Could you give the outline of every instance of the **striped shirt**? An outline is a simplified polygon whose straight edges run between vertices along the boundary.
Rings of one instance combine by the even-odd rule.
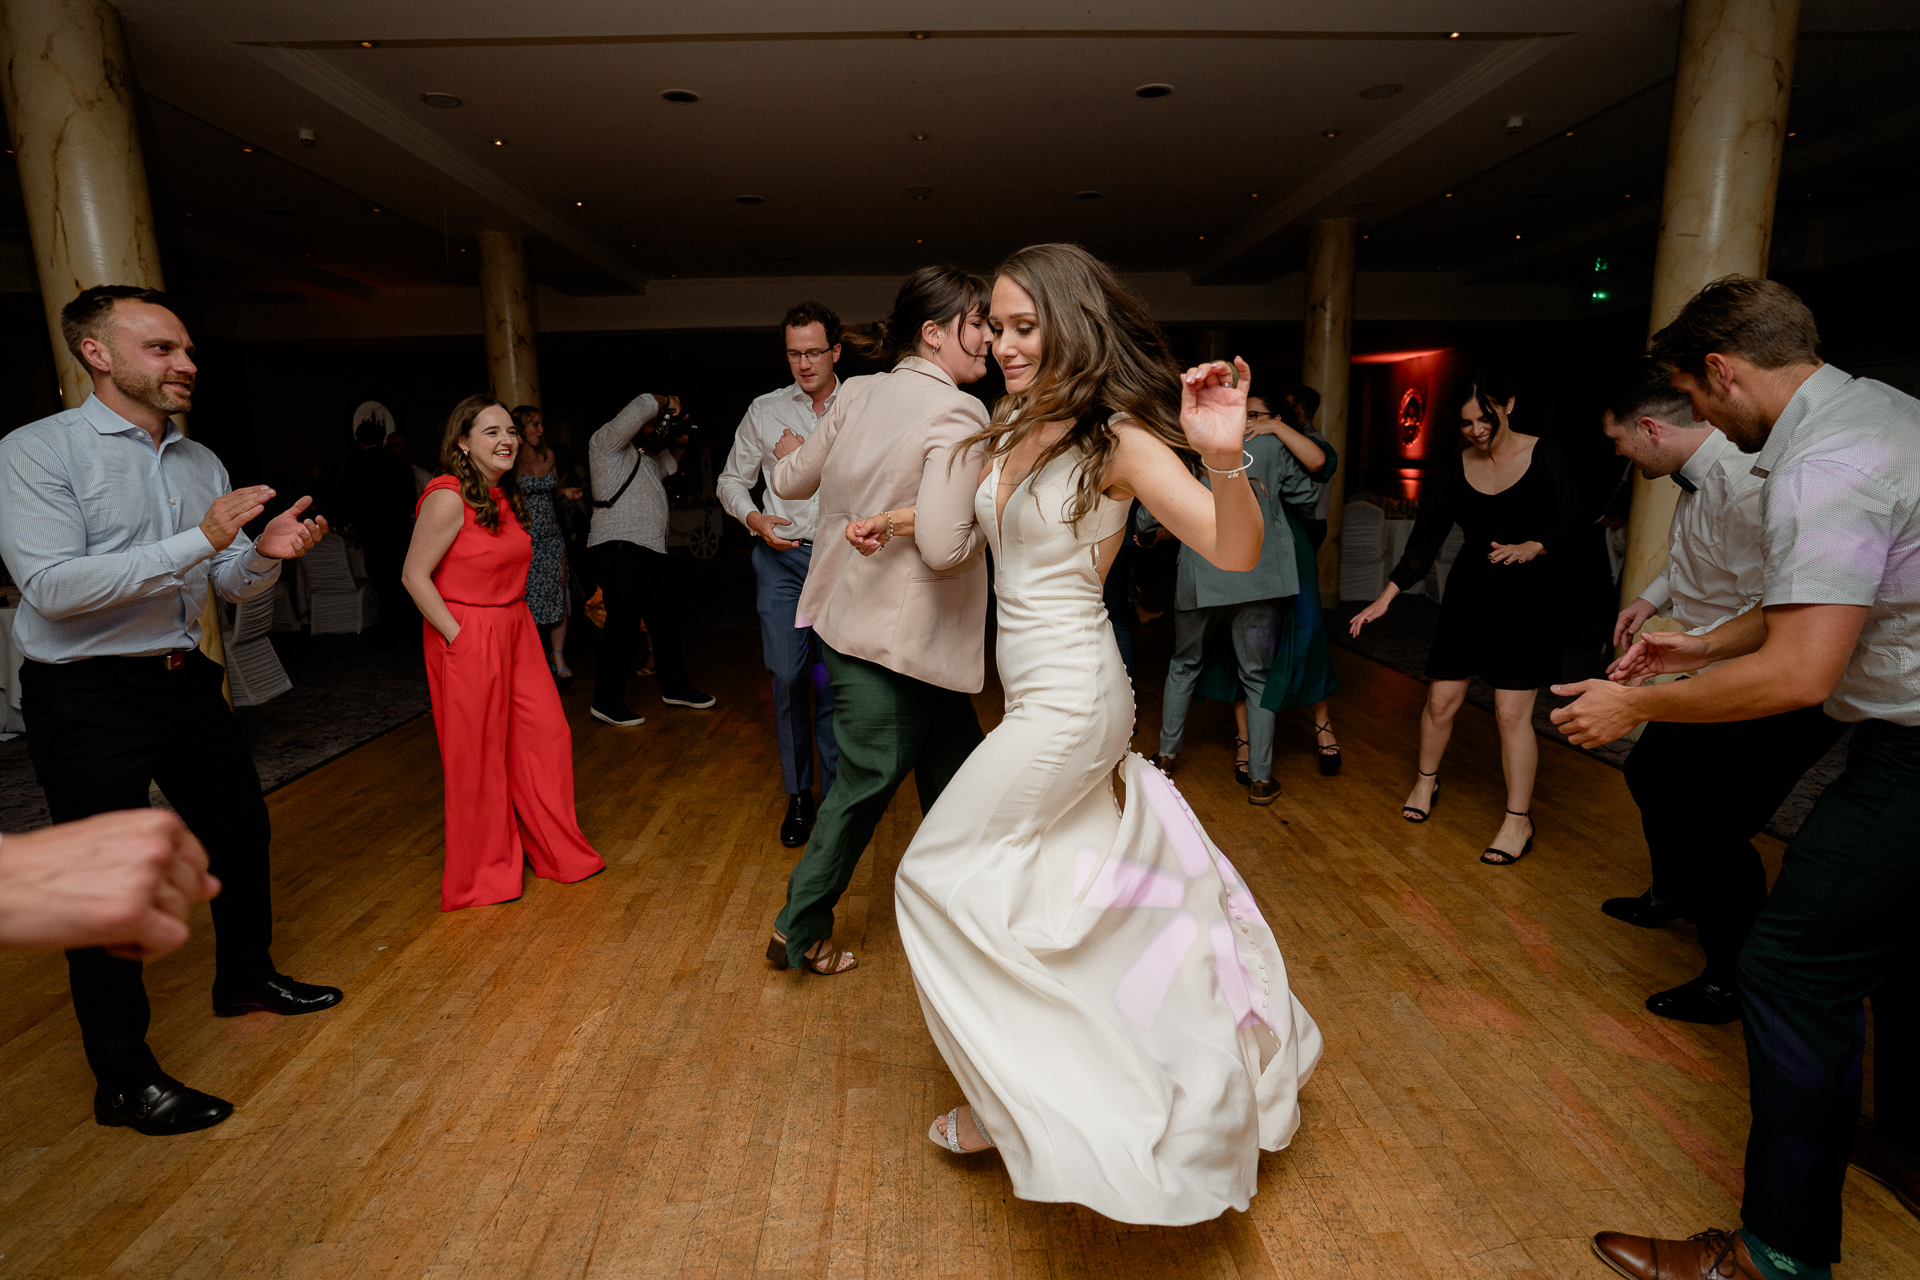
[[[1778,419],[1752,470],[1766,479],[1763,494],[1765,577],[1763,605],[1840,604],[1867,606],[1867,615],[1849,664],[1824,706],[1827,714],[1841,721],[1883,720],[1905,726],[1920,726],[1920,401],[1876,381],[1854,377],[1825,364],[1802,384]]]

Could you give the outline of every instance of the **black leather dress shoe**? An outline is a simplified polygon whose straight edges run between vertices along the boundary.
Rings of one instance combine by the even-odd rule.
[[[1647,1009],[1656,1015],[1673,1020],[1710,1025],[1718,1025],[1739,1021],[1742,1015],[1737,989],[1712,982],[1703,976],[1681,986],[1650,996],[1645,1003]]]
[[[302,983],[277,974],[254,986],[238,990],[222,990],[216,987],[213,996],[213,1013],[219,1017],[230,1017],[264,1011],[288,1016],[317,1012],[340,1004],[344,993],[338,988]]]
[[[99,1125],[132,1127],[139,1133],[150,1136],[168,1136],[206,1129],[222,1122],[233,1113],[232,1103],[191,1088],[163,1074],[155,1081],[136,1091],[113,1090],[103,1086],[97,1089],[94,1104],[96,1119]]]
[[[1601,905],[1601,910],[1609,916],[1640,927],[1656,927],[1678,918],[1683,914],[1679,908],[1670,903],[1655,903],[1651,889],[1637,897],[1629,898],[1624,897],[1605,900]]]
[[[807,842],[816,818],[815,802],[810,791],[791,794],[788,810],[780,829],[781,844],[789,848],[800,847]]]

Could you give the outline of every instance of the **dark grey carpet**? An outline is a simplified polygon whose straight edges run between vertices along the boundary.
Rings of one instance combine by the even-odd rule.
[[[1357,640],[1347,636],[1347,623],[1365,605],[1350,601],[1328,612],[1332,641],[1412,677],[1423,678],[1427,650],[1438,618],[1438,605],[1427,598],[1402,596],[1384,618],[1368,625]],[[1824,789],[1844,768],[1850,731],[1819,764],[1809,771],[1781,806],[1765,829],[1783,839],[1791,839]],[[1577,751],[1550,720],[1550,711],[1572,701],[1543,689],[1536,702],[1535,728],[1542,737]],[[1597,652],[1589,656],[1570,650],[1563,652],[1562,682],[1572,682],[1604,675],[1604,665]],[[1632,744],[1622,741],[1586,753],[1617,768],[1622,766]],[[1493,708],[1493,689],[1476,677],[1469,685],[1468,701],[1491,712]]]

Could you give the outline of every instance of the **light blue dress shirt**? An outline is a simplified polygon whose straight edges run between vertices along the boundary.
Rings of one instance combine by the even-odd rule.
[[[224,601],[241,602],[269,589],[278,577],[282,561],[258,554],[243,532],[218,554],[199,526],[213,502],[233,487],[217,456],[169,424],[157,450],[149,433],[90,396],[83,405],[21,427],[0,440],[0,555],[23,597],[14,622],[14,643],[28,659],[50,664],[103,656],[148,656],[196,648],[209,582]]]
[[[1305,506],[1314,501],[1314,479],[1275,436],[1263,432],[1247,440],[1244,450],[1252,459],[1247,471],[1261,508],[1265,526],[1261,555],[1254,570],[1228,571],[1212,564],[1184,544],[1180,545],[1176,572],[1175,609],[1187,610],[1283,598],[1297,594],[1300,588],[1291,528],[1287,520],[1285,506]],[[1145,535],[1161,527],[1159,522],[1143,504],[1135,520],[1137,532]],[[1211,487],[1211,477],[1202,472],[1202,482]]]

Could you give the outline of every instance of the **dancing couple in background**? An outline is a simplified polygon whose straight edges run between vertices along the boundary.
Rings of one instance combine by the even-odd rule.
[[[1226,568],[1249,569],[1259,557],[1264,523],[1245,471],[1247,366],[1218,363],[1181,373],[1144,306],[1107,267],[1074,245],[1039,245],[1014,254],[998,271],[986,320],[1009,393],[988,420],[944,447],[928,450],[914,505],[867,510],[845,533],[866,564],[885,566],[906,582],[946,573],[992,549],[998,610],[997,668],[1006,694],[1006,716],[947,780],[901,861],[895,883],[899,928],[931,1034],[967,1100],[935,1120],[928,1137],[955,1154],[997,1148],[1022,1199],[1079,1202],[1119,1221],[1184,1225],[1247,1206],[1255,1187],[1259,1151],[1285,1148],[1299,1125],[1298,1089],[1320,1057],[1320,1032],[1289,990],[1278,944],[1241,879],[1164,775],[1129,750],[1135,707],[1101,594],[1135,497],[1199,554]],[[1181,459],[1196,455],[1209,472],[1211,493]],[[825,452],[823,431],[794,456]],[[856,699],[842,694],[842,726]]]

